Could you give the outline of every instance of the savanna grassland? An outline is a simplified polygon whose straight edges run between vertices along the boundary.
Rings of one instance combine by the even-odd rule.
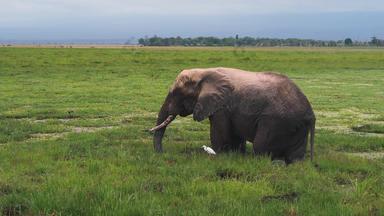
[[[0,48],[0,214],[7,215],[384,215],[384,49],[325,49],[273,48],[269,49],[199,48],[132,48],[110,49]],[[317,116],[315,147],[315,162],[306,161],[287,166],[277,162],[272,162],[266,157],[253,157],[250,143],[246,154],[224,153],[211,158],[200,149],[201,145],[209,145],[209,124],[207,120],[202,123],[195,122],[189,117],[176,119],[169,127],[163,142],[165,154],[154,154],[151,134],[145,130],[155,125],[157,114],[170,85],[181,69],[218,66],[231,67],[254,71],[278,71],[291,77],[307,95]]]

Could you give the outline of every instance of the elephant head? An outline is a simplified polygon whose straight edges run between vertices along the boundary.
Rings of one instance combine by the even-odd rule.
[[[215,69],[194,69],[192,70],[184,70],[178,75],[167,96],[159,112],[157,120],[157,126],[151,129],[150,131],[154,131],[154,147],[156,152],[162,152],[162,139],[168,124],[172,122],[178,114],[183,117],[192,114],[195,121],[201,121],[214,113],[226,104],[229,94],[232,92],[233,88],[229,79],[226,75]]]

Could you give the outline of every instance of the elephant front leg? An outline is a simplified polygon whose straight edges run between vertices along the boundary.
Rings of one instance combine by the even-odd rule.
[[[232,138],[232,151],[239,151],[239,152],[244,154],[245,152],[246,154],[246,142],[245,138],[243,138],[239,136],[233,135]]]
[[[217,152],[226,151],[232,150],[233,146],[232,140],[231,123],[224,111],[220,111],[209,117],[210,123],[210,136],[212,148]]]

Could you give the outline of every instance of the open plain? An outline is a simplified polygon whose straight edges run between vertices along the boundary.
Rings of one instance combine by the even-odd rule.
[[[384,215],[384,49],[302,48],[149,48],[145,47],[99,48],[28,48],[0,47],[0,215],[228,215]],[[158,111],[169,88],[176,76],[183,68],[230,67],[253,71],[276,71],[289,76],[306,93],[317,117],[314,164],[308,160],[287,166],[271,161],[266,157],[255,157],[251,152],[251,145],[247,144],[247,154],[225,153],[210,158],[201,148],[202,144],[209,146],[209,122],[197,123],[190,117],[183,118],[179,117],[168,127],[163,144],[165,152],[159,155],[153,151],[152,135],[146,130],[154,126]]]

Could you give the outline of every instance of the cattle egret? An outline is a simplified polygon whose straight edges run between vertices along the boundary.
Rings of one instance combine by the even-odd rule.
[[[215,151],[211,148],[204,145],[202,147],[204,150],[205,151],[210,155],[216,155]]]

